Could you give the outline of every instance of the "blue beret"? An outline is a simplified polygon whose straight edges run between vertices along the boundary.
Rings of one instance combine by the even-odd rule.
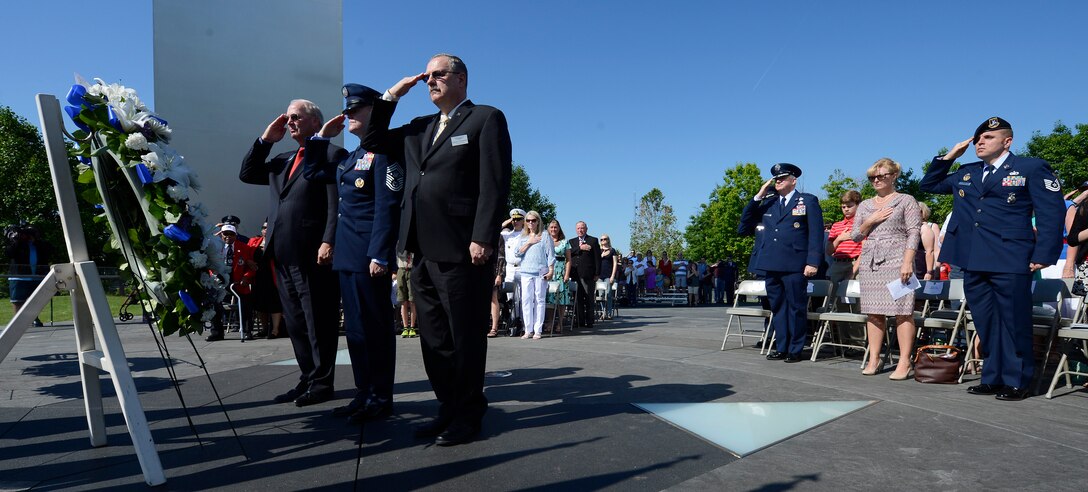
[[[357,108],[373,105],[375,101],[381,98],[382,94],[366,86],[359,84],[350,83],[344,85],[342,93],[346,97],[344,113]]]

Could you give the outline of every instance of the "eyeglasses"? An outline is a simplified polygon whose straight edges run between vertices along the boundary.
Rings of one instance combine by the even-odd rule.
[[[886,173],[869,176],[868,179],[872,182],[879,180],[885,180],[890,178],[896,174],[892,172],[888,172],[890,173]]]
[[[786,176],[782,176],[776,177],[774,178],[775,182],[779,182],[784,181],[791,177],[790,175],[784,175]]]
[[[262,229],[266,229],[269,227],[266,225],[262,225],[261,229],[262,227]]]
[[[525,220],[522,218],[512,218],[513,222],[514,220],[515,222]]]
[[[457,72],[449,70],[437,70],[425,75],[424,82],[428,81],[432,78],[439,79],[445,79],[449,74],[458,73],[463,73],[461,72]]]
[[[289,114],[287,117],[289,121],[298,121],[304,118],[304,116],[300,114],[294,113],[296,114]]]
[[[526,219],[525,222],[530,223],[536,223],[540,221],[536,219],[535,219]]]

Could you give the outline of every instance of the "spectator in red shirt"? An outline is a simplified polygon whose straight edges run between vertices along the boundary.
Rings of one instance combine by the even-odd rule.
[[[861,199],[860,193],[854,190],[850,190],[841,195],[840,202],[844,216],[843,220],[833,223],[829,232],[826,248],[833,260],[828,270],[828,277],[836,287],[843,280],[855,279],[858,269],[858,258],[861,252],[862,242],[854,242],[850,238],[854,223],[854,219]]]
[[[658,263],[657,271],[659,277],[663,277],[663,288],[667,290],[670,286],[674,284],[673,279],[673,263],[668,252],[664,252]]]

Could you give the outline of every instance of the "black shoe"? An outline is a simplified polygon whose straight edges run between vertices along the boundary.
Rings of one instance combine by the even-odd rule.
[[[456,424],[450,426],[446,431],[438,435],[436,439],[435,444],[439,446],[451,446],[469,443],[473,441],[480,431],[479,426],[475,426],[463,424]]]
[[[211,333],[206,339],[207,343],[208,342],[220,341],[224,339],[224,337],[223,333]]]
[[[413,435],[416,438],[433,438],[443,433],[450,425],[450,419],[445,419],[440,417],[420,425],[415,428]]]
[[[274,402],[279,403],[286,403],[291,402],[298,398],[304,391],[296,387],[291,389],[283,394],[278,395],[274,398]]]
[[[345,417],[353,415],[366,407],[366,400],[361,398],[354,398],[347,405],[334,408],[330,414],[334,417]]]
[[[308,391],[302,394],[294,401],[296,406],[301,407],[322,403],[331,400],[333,397],[333,391],[328,391],[316,392]]]
[[[971,394],[980,395],[993,395],[1001,393],[1006,387],[1002,385],[978,384],[980,385],[968,387],[967,392]]]
[[[766,356],[766,360],[782,360],[787,358],[787,354],[781,352],[773,351]]]
[[[802,358],[801,354],[797,353],[799,354],[790,354],[785,357],[785,362],[788,363],[794,363],[801,362]]]
[[[392,415],[393,406],[391,402],[385,403],[370,403],[360,410],[351,415],[348,420],[352,423],[357,423],[383,419]]]
[[[42,327],[44,326],[41,320],[37,318],[36,317],[33,321],[33,326],[36,327]]]
[[[995,398],[999,400],[1008,401],[1019,401],[1031,396],[1029,390],[1025,388],[1010,387],[1006,386],[1004,389],[996,394]]]

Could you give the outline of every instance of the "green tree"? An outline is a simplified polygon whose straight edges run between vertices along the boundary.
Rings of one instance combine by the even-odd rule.
[[[672,206],[665,203],[665,198],[663,192],[657,188],[653,188],[641,198],[640,202],[635,211],[635,218],[630,223],[631,238],[630,245],[633,251],[642,251],[651,250],[659,257],[664,251],[674,255],[682,250],[683,244],[682,234],[675,227],[676,219]]]
[[[1069,127],[1058,121],[1049,135],[1042,135],[1039,131],[1034,132],[1031,138],[1027,143],[1022,155],[1044,159],[1050,164],[1066,188],[1072,188],[1088,180],[1088,124],[1077,124],[1075,135]]]
[[[827,197],[819,201],[823,213],[824,221],[829,223],[839,221],[843,219],[843,214],[840,205],[840,200],[843,194],[847,191],[852,190],[861,192],[863,188],[862,182],[857,179],[848,176],[840,169],[835,169],[821,188],[825,193]]]
[[[540,213],[545,222],[549,221],[556,217],[556,206],[549,198],[538,190],[532,187],[529,176],[524,166],[515,163],[512,170],[511,183],[511,189],[507,209],[517,207],[526,211],[535,210]]]
[[[746,268],[753,247],[754,237],[741,237],[737,231],[742,211],[763,183],[759,167],[753,163],[739,163],[733,167],[725,170],[723,182],[715,187],[709,196],[707,203],[701,204],[698,212],[691,217],[684,234],[687,243],[686,256],[692,259],[706,258],[711,261],[731,257],[735,260],[742,271]]]
[[[66,256],[63,234],[59,218],[48,160],[42,138],[37,128],[5,106],[0,106],[0,176],[5,176],[0,182],[0,227],[5,228],[16,224],[27,223],[36,227],[40,232],[43,240],[54,246],[54,262],[62,262]],[[89,252],[94,260],[103,262],[103,246],[108,240],[108,232],[103,221],[93,221],[95,211],[84,203],[79,203],[80,214],[87,238]],[[77,160],[69,158],[68,162],[75,177]]]

